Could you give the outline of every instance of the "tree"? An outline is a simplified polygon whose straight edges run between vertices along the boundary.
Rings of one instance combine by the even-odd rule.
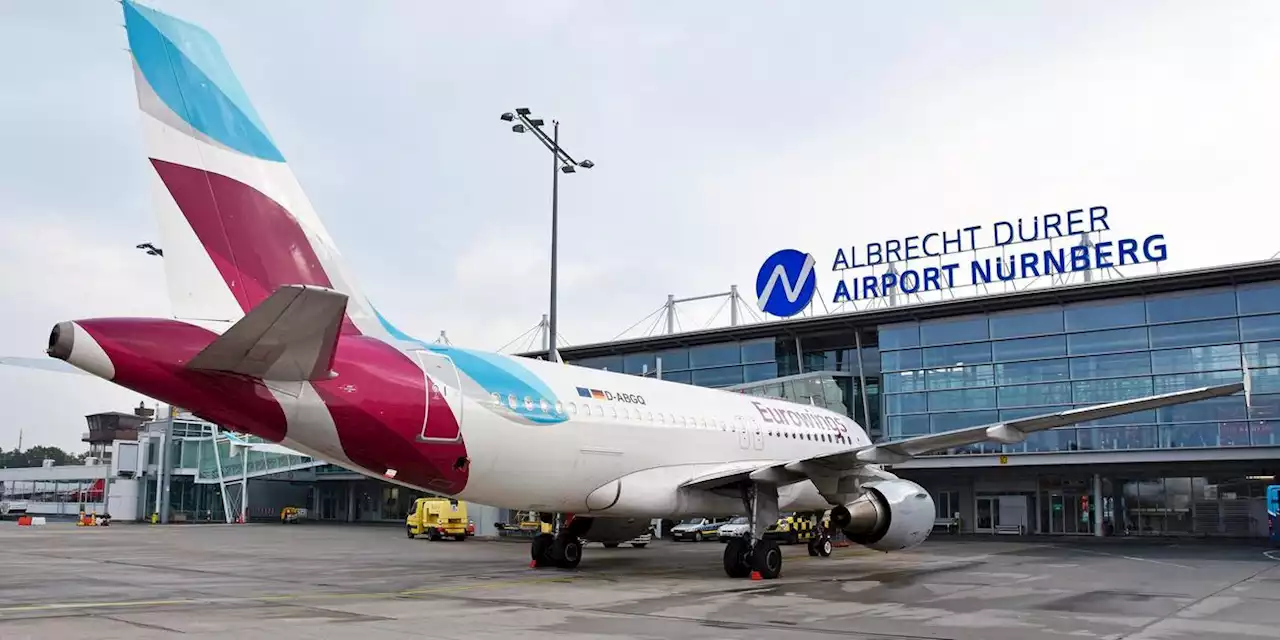
[[[26,451],[20,451],[16,448],[8,452],[0,451],[0,468],[40,467],[45,459],[52,459],[55,465],[77,464],[77,458],[57,447],[41,446],[29,447]]]

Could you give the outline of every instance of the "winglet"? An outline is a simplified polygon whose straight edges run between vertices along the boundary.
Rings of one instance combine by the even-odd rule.
[[[248,313],[191,360],[189,368],[242,374],[266,380],[282,381],[323,380],[332,376],[331,367],[348,299],[345,294],[326,288],[308,285],[288,285],[281,287]]]

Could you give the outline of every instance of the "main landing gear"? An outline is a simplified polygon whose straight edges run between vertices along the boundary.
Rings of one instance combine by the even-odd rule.
[[[582,545],[580,536],[590,525],[590,519],[571,519],[558,529],[558,534],[543,533],[536,536],[531,544],[531,567],[536,568],[556,567],[567,569],[577,568],[582,559]]]
[[[774,579],[780,577],[782,566],[782,553],[777,541],[764,538],[764,531],[778,519],[778,498],[776,486],[763,483],[754,483],[743,487],[742,499],[749,513],[750,531],[747,536],[732,539],[725,546],[723,561],[725,573],[732,578],[745,578],[757,572],[762,579]],[[826,528],[822,526],[820,513],[818,517],[817,534],[807,543],[810,556],[830,557],[832,550],[832,543]]]

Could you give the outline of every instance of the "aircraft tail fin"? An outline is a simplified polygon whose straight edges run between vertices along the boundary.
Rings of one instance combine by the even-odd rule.
[[[350,299],[342,329],[344,333],[385,334],[377,318],[345,272],[342,257],[223,54],[220,45],[205,29],[129,0],[121,0],[149,159],[153,198],[162,238],[160,243],[174,315],[182,319],[230,324],[238,320],[286,285],[308,285],[341,292]]]
[[[187,365],[190,369],[221,371],[241,374],[270,381],[313,381],[329,379],[338,338],[347,302],[347,296],[333,290],[301,285],[289,285],[279,289],[228,329],[193,358]]]

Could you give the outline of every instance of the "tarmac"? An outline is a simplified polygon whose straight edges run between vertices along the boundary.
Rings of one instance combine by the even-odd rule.
[[[786,558],[780,579],[759,581],[726,578],[721,567],[722,544],[656,541],[645,549],[587,546],[578,570],[530,569],[527,542],[409,540],[398,527],[284,524],[77,527],[64,523],[28,528],[0,521],[0,638],[361,638],[573,639],[582,638],[778,639],[817,638],[1011,640],[1078,638],[1141,640],[1280,638],[1280,552],[1258,544],[1150,541],[1039,540],[937,536],[911,551],[885,554],[855,547],[838,549],[831,558],[810,558],[802,545],[784,547]]]

